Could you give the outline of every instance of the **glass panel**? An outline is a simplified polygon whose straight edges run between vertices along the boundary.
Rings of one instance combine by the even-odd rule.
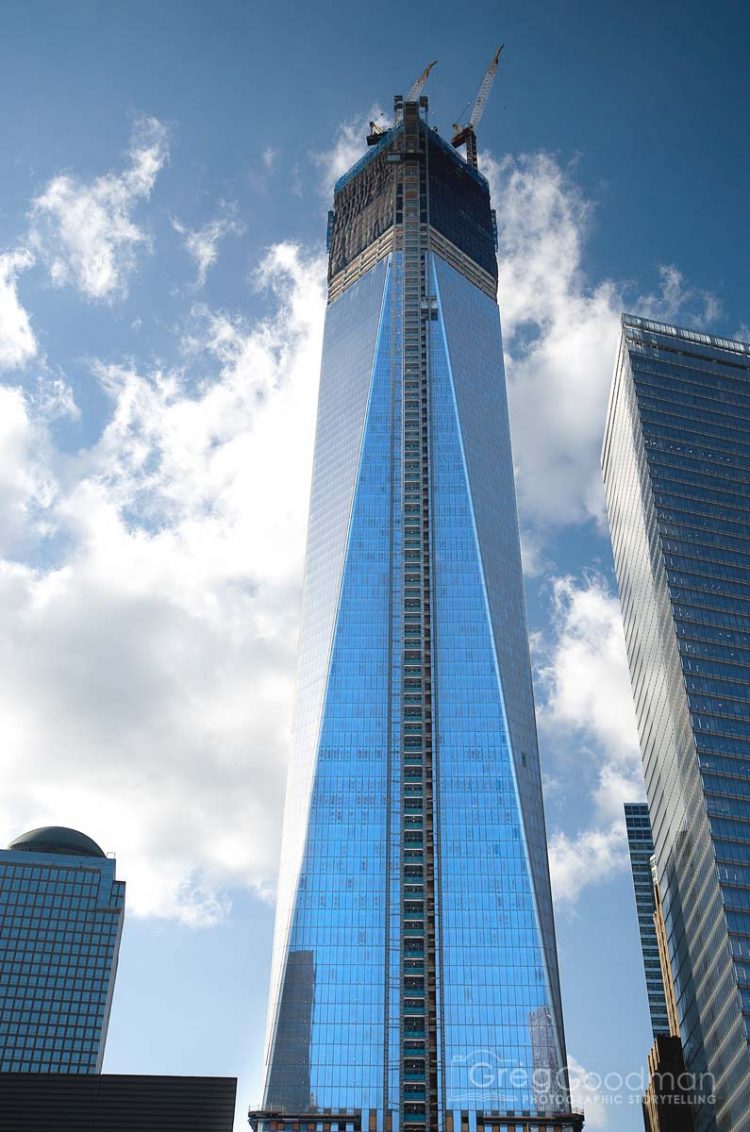
[[[364,423],[371,386],[377,336],[380,325],[387,266],[383,260],[327,308],[323,350],[298,659],[297,696],[283,829],[268,1019],[267,1046],[275,1028],[287,942],[304,845],[325,690],[354,490],[360,462]]]
[[[558,1033],[563,1032],[555,933],[551,897],[525,603],[500,326],[497,304],[436,255],[434,261],[467,473],[499,671],[527,845]]]
[[[115,879],[115,863],[112,859],[86,858],[85,868],[79,858],[49,853],[10,850],[0,852],[0,1071],[37,1072],[95,1073],[101,1069],[122,926],[125,884]]]
[[[747,347],[625,316],[603,455],[611,529],[644,762],[646,784],[686,1062],[696,1078],[708,1070],[714,1075],[719,1106],[698,1113],[697,1127],[738,1126],[750,1120],[750,1068],[739,989],[750,935],[750,889],[744,868],[750,836],[750,811],[743,782],[750,776],[750,714],[745,690],[750,678],[749,630],[750,558],[745,539],[750,457],[750,351]],[[715,1004],[722,1003],[720,1025]]]
[[[520,561],[516,550],[486,576],[464,454],[470,444],[484,446],[483,460],[476,456],[474,485],[486,472],[495,512],[505,504],[517,543],[511,461],[497,462],[497,447],[510,451],[502,396],[488,392],[488,364],[501,383],[498,324],[495,305],[445,264],[437,263],[441,311],[444,307],[450,363],[441,321],[432,323],[433,405],[433,497],[439,796],[440,956],[447,1105],[471,1110],[518,1110],[545,1107],[550,1085],[545,1070],[554,1078],[561,1064],[548,975],[537,915],[509,728],[505,716],[487,592],[502,572],[507,591],[520,583]],[[503,631],[522,647],[506,653],[510,697],[530,681],[523,606],[494,593],[496,611],[503,615]],[[451,362],[462,367],[464,421],[470,421],[473,434],[461,434]],[[499,557],[497,514],[492,525],[487,514],[482,552]],[[530,740],[524,753],[529,772],[537,761],[533,716],[524,722]],[[515,711],[534,710],[528,695]],[[478,405],[467,406],[473,383]],[[479,420],[483,413],[489,416],[481,437]]]
[[[389,690],[391,515],[392,467],[393,462],[390,286],[385,286],[382,318],[353,505],[338,613],[325,693],[322,724],[314,764],[308,824],[289,941],[289,950],[265,1103],[301,1112],[309,1107],[342,1109],[383,1107],[386,962],[386,865],[389,782],[390,699]],[[345,342],[329,338],[329,350],[345,349]],[[372,302],[376,295],[368,281],[364,294]]]

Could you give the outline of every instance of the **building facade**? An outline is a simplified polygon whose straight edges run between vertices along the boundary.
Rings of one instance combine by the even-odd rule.
[[[649,1080],[643,1102],[645,1132],[693,1132],[693,1090],[687,1087],[686,1069],[682,1049],[674,986],[671,975],[666,928],[657,880],[652,831],[647,803],[625,803],[626,824],[650,1014],[654,1041],[648,1056]]]
[[[563,1030],[498,311],[494,223],[487,181],[429,126],[426,100],[396,100],[394,127],[373,137],[371,150],[337,183],[329,227],[329,300],[325,328],[304,588],[293,748],[287,790],[268,1020],[264,1106],[251,1117],[256,1127],[315,1127],[322,1112],[329,1127],[474,1132],[477,1128],[580,1127],[568,1104]]]
[[[684,1087],[686,1071],[680,1038],[661,1033],[656,1036],[648,1057],[649,1081],[642,1105],[645,1132],[694,1132],[693,1101],[690,1091]]]
[[[695,1095],[714,1095],[696,1110],[696,1129],[723,1132],[750,1127],[750,705],[750,552],[748,510],[750,483],[750,346],[624,315],[603,451],[603,466],[611,532],[643,758],[658,877],[685,1062],[695,1079]]]
[[[648,1001],[653,1035],[670,1033],[665,990],[662,974],[655,920],[655,907],[651,862],[654,850],[648,807],[646,803],[625,803],[625,814],[628,843]]]
[[[658,876],[655,856],[651,857],[652,889],[655,907],[654,918],[661,970],[662,980],[666,1003],[669,1036],[680,1038],[680,1026],[674,982],[672,974],[666,925],[658,882]]]
[[[0,1073],[101,1073],[124,914],[125,883],[115,879],[115,865],[90,838],[72,829],[48,826],[18,837],[0,856]]]
[[[46,1073],[30,1074],[7,1073],[0,1075],[0,1131],[5,1132],[154,1132],[233,1132],[237,1083],[235,1078],[172,1076],[50,1074]]]

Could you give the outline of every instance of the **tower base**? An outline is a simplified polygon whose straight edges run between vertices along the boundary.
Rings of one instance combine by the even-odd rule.
[[[394,1132],[394,1121],[390,1112],[386,1117],[385,1128],[378,1127],[377,1112],[356,1110],[345,1112],[324,1111],[301,1113],[291,1113],[270,1109],[249,1110],[248,1119],[253,1132]],[[445,1115],[442,1126],[445,1132],[582,1132],[585,1117],[582,1112],[538,1115],[512,1112],[479,1112],[470,1114],[461,1112],[460,1128],[456,1128],[453,1111]],[[424,1132],[437,1132],[426,1128]]]

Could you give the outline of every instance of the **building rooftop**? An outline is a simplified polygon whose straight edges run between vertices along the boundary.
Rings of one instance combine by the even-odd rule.
[[[11,842],[8,848],[15,851],[24,851],[38,853],[53,853],[69,855],[104,858],[105,854],[98,844],[86,835],[76,830],[65,827],[51,826],[38,828],[21,835]]]

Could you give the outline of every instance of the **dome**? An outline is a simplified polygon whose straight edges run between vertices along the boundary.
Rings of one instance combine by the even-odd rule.
[[[104,853],[97,843],[81,832],[65,827],[50,826],[36,829],[21,835],[9,844],[9,850],[93,857],[105,857]]]

